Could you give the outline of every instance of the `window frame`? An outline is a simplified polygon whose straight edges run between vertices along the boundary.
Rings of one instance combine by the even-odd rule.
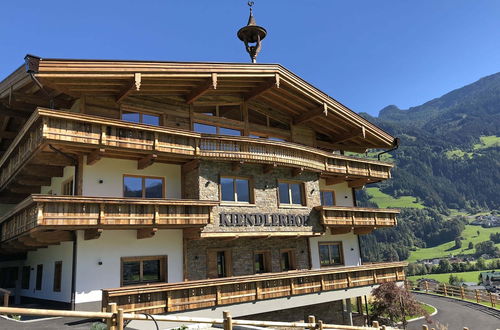
[[[320,200],[321,206],[336,206],[337,204],[336,198],[336,194],[334,189],[320,189]],[[333,205],[324,205],[324,199],[322,194],[325,192],[330,192],[332,193],[332,197]]]
[[[127,174],[123,174],[122,181],[122,196],[125,198],[138,198],[140,197],[126,197],[125,194],[125,177],[129,177],[140,178],[142,179],[142,195],[140,198],[149,199],[156,199],[154,198],[149,198],[145,196],[146,194],[145,185],[146,179],[161,179],[162,181],[162,197],[159,198],[163,199],[166,198],[166,182],[165,177],[147,176],[139,175]]]
[[[43,289],[43,264],[38,264],[36,270],[35,287],[35,291],[42,291]]]
[[[151,126],[155,127],[159,127],[163,126],[163,115],[161,112],[145,111],[126,110],[120,109],[120,120],[124,121],[128,123],[138,124]],[[143,123],[143,115],[157,116],[159,119],[159,123],[158,125],[154,125]],[[135,113],[139,114],[139,121],[138,123],[130,121],[124,120],[123,118],[123,114],[126,113]]]
[[[123,287],[137,285],[156,283],[168,283],[168,255],[157,255],[155,256],[145,256],[123,257],[120,258],[120,286]],[[160,260],[160,281],[143,281],[143,261],[149,261],[152,260]],[[139,268],[140,266],[139,275],[140,278],[138,282],[130,283],[124,283],[123,272],[123,268],[124,262],[139,262]]]
[[[261,274],[268,273],[272,272],[272,255],[271,250],[255,250],[253,254],[253,258],[252,260],[253,266],[253,270],[254,274]],[[257,270],[255,266],[255,256],[262,253],[263,257],[264,271],[262,272],[257,272]]]
[[[344,266],[345,264],[344,254],[342,241],[322,241],[318,242],[318,256],[320,267],[323,268],[340,266]],[[331,263],[326,265],[322,265],[321,261],[321,257],[320,250],[321,245],[335,245],[339,246],[339,249],[340,263]],[[330,258],[330,262],[331,260],[331,256],[329,256]]]
[[[74,190],[74,176],[72,176],[68,178],[61,182],[61,195],[66,196],[73,196],[75,195]],[[65,192],[65,188],[67,188],[69,183],[71,183],[71,185],[70,190],[71,190],[70,194],[66,194]]]
[[[280,208],[303,208],[307,207],[307,200],[306,195],[305,182],[296,180],[286,180],[278,179],[277,182],[277,188],[276,186],[278,206]],[[290,184],[298,184],[300,185],[301,197],[301,204],[293,204],[292,201],[292,191],[290,188]],[[283,184],[281,183],[285,183],[289,185],[288,187],[288,191],[290,203],[281,203],[280,196],[280,184]]]
[[[219,200],[222,205],[239,205],[237,206],[246,205],[255,205],[254,187],[253,178],[252,176],[245,176],[223,175],[219,175]],[[222,199],[222,179],[225,178],[232,179],[233,181],[234,196],[235,200],[233,201],[227,201]],[[248,188],[249,200],[248,202],[242,201],[238,201],[237,198],[238,195],[236,181],[237,179],[244,180],[248,180]]]
[[[232,248],[207,248],[206,251],[206,276],[208,279],[219,278],[225,278],[233,276]],[[224,252],[225,254],[225,264],[226,276],[222,277],[218,277],[217,270],[217,253]],[[214,261],[216,263],[213,265],[211,265],[210,261]]]
[[[31,273],[31,266],[24,266],[22,267],[21,276],[21,289],[24,290],[28,290],[30,289]]]
[[[63,271],[62,267],[63,263],[62,261],[55,261],[54,264],[54,275],[53,288],[53,292],[61,292],[62,282],[62,275]]]
[[[282,272],[288,271],[297,270],[296,257],[296,249],[292,248],[288,248],[286,249],[280,249],[280,268]],[[282,256],[284,253],[288,253],[289,255],[289,260],[290,266],[291,266],[289,270],[284,270],[284,266]]]

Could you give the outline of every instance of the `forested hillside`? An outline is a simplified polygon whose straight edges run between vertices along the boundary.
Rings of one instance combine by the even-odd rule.
[[[379,188],[381,192],[397,198],[401,196],[411,196],[416,198],[415,204],[424,205],[424,210],[408,209],[403,211],[399,218],[399,226],[395,229],[379,230],[363,239],[366,260],[403,260],[407,258],[411,248],[431,246],[452,240],[459,236],[467,222],[461,217],[449,221],[450,210],[455,213],[459,211],[473,213],[500,209],[500,72],[418,106],[403,110],[391,105],[381,110],[377,118],[361,114],[401,140],[400,148],[392,153],[392,160],[397,165],[393,171],[393,179],[373,186]],[[361,205],[371,205],[366,191],[360,191],[357,196]]]

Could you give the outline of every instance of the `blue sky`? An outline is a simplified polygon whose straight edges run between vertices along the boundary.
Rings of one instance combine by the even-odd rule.
[[[268,30],[258,62],[279,63],[354,110],[375,114],[386,105],[394,104],[403,109],[420,104],[490,74],[500,71],[500,0],[378,0],[305,0],[301,1],[255,0],[254,12],[258,23]],[[248,15],[246,0],[199,0],[91,1],[25,1],[3,1],[0,16],[0,80],[22,64],[25,53],[31,53],[42,57],[192,61],[248,62],[248,57],[241,42],[236,38],[236,31],[246,23]]]

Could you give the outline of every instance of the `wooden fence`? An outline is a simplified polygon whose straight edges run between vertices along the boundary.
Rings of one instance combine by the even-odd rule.
[[[491,307],[496,308],[497,304],[500,303],[500,295],[483,290],[474,290],[459,286],[455,286],[444,283],[438,283],[426,281],[422,281],[418,285],[410,281],[406,281],[408,287],[415,291],[421,291],[428,293],[436,294],[468,301],[472,301],[481,304],[491,305]]]
[[[11,293],[9,290],[4,289],[0,288],[0,294],[2,294],[3,298],[3,305],[4,307],[8,307],[9,305],[9,300]]]
[[[382,329],[389,330],[397,330],[394,328],[384,326],[380,327],[378,322],[374,321],[371,327],[364,327],[330,324],[326,324],[310,315],[307,322],[286,322],[264,321],[237,319],[233,319],[230,313],[226,311],[223,312],[223,317],[219,319],[177,316],[157,315],[153,316],[144,314],[125,313],[123,309],[118,308],[116,304],[112,303],[107,306],[106,312],[90,312],[72,311],[54,310],[38,309],[18,308],[0,307],[0,314],[7,315],[23,315],[60,317],[93,318],[101,319],[106,322],[108,330],[123,330],[125,321],[135,320],[142,321],[172,322],[181,323],[193,323],[216,324],[223,325],[224,330],[232,330],[234,326],[284,327],[288,328],[295,327],[313,330],[333,329],[342,330],[378,330]]]

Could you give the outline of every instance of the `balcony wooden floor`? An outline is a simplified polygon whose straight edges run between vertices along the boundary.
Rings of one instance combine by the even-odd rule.
[[[119,120],[67,112],[39,108],[32,115],[0,160],[0,189],[9,192],[2,197],[15,200],[16,195],[35,193],[37,188],[44,184],[50,176],[59,176],[63,166],[75,165],[71,159],[59,154],[54,148],[61,149],[76,156],[87,155],[87,163],[91,164],[103,157],[123,158],[137,160],[139,168],[150,165],[153,161],[185,163],[194,159],[203,159],[221,161],[258,163],[265,165],[274,165],[319,172],[333,182],[349,181],[349,185],[353,187],[390,178],[390,171],[392,164],[378,161],[337,155],[312,147],[286,142],[235,136],[221,136],[217,137],[173,128],[161,127],[130,123]],[[43,173],[48,173],[44,179]]]
[[[23,245],[28,248],[34,248],[46,245],[47,236],[51,236],[54,243],[58,243],[57,237],[67,241],[68,236],[64,231],[80,229],[89,229],[89,235],[98,230],[107,229],[144,229],[143,235],[148,235],[154,229],[202,227],[210,222],[212,206],[219,205],[217,201],[183,200],[153,199],[115,198],[72,196],[31,195],[0,219],[1,229],[1,242],[6,242],[7,249],[20,249]],[[138,238],[142,234],[138,230]],[[51,235],[51,231],[56,231]]]
[[[393,281],[403,281],[405,277],[404,268],[408,263],[402,262],[371,264],[361,266],[332,268],[317,270],[306,270],[261,274],[175,283],[142,285],[103,290],[103,306],[113,302],[128,312],[142,312],[155,314],[182,311],[255,301],[277,298],[373,285]]]
[[[321,223],[325,226],[331,229],[333,234],[347,233],[353,230],[355,234],[366,234],[377,228],[392,227],[397,226],[397,221],[396,217],[400,211],[396,209],[386,209],[370,208],[350,207],[328,206],[320,206],[315,208],[321,215]]]

